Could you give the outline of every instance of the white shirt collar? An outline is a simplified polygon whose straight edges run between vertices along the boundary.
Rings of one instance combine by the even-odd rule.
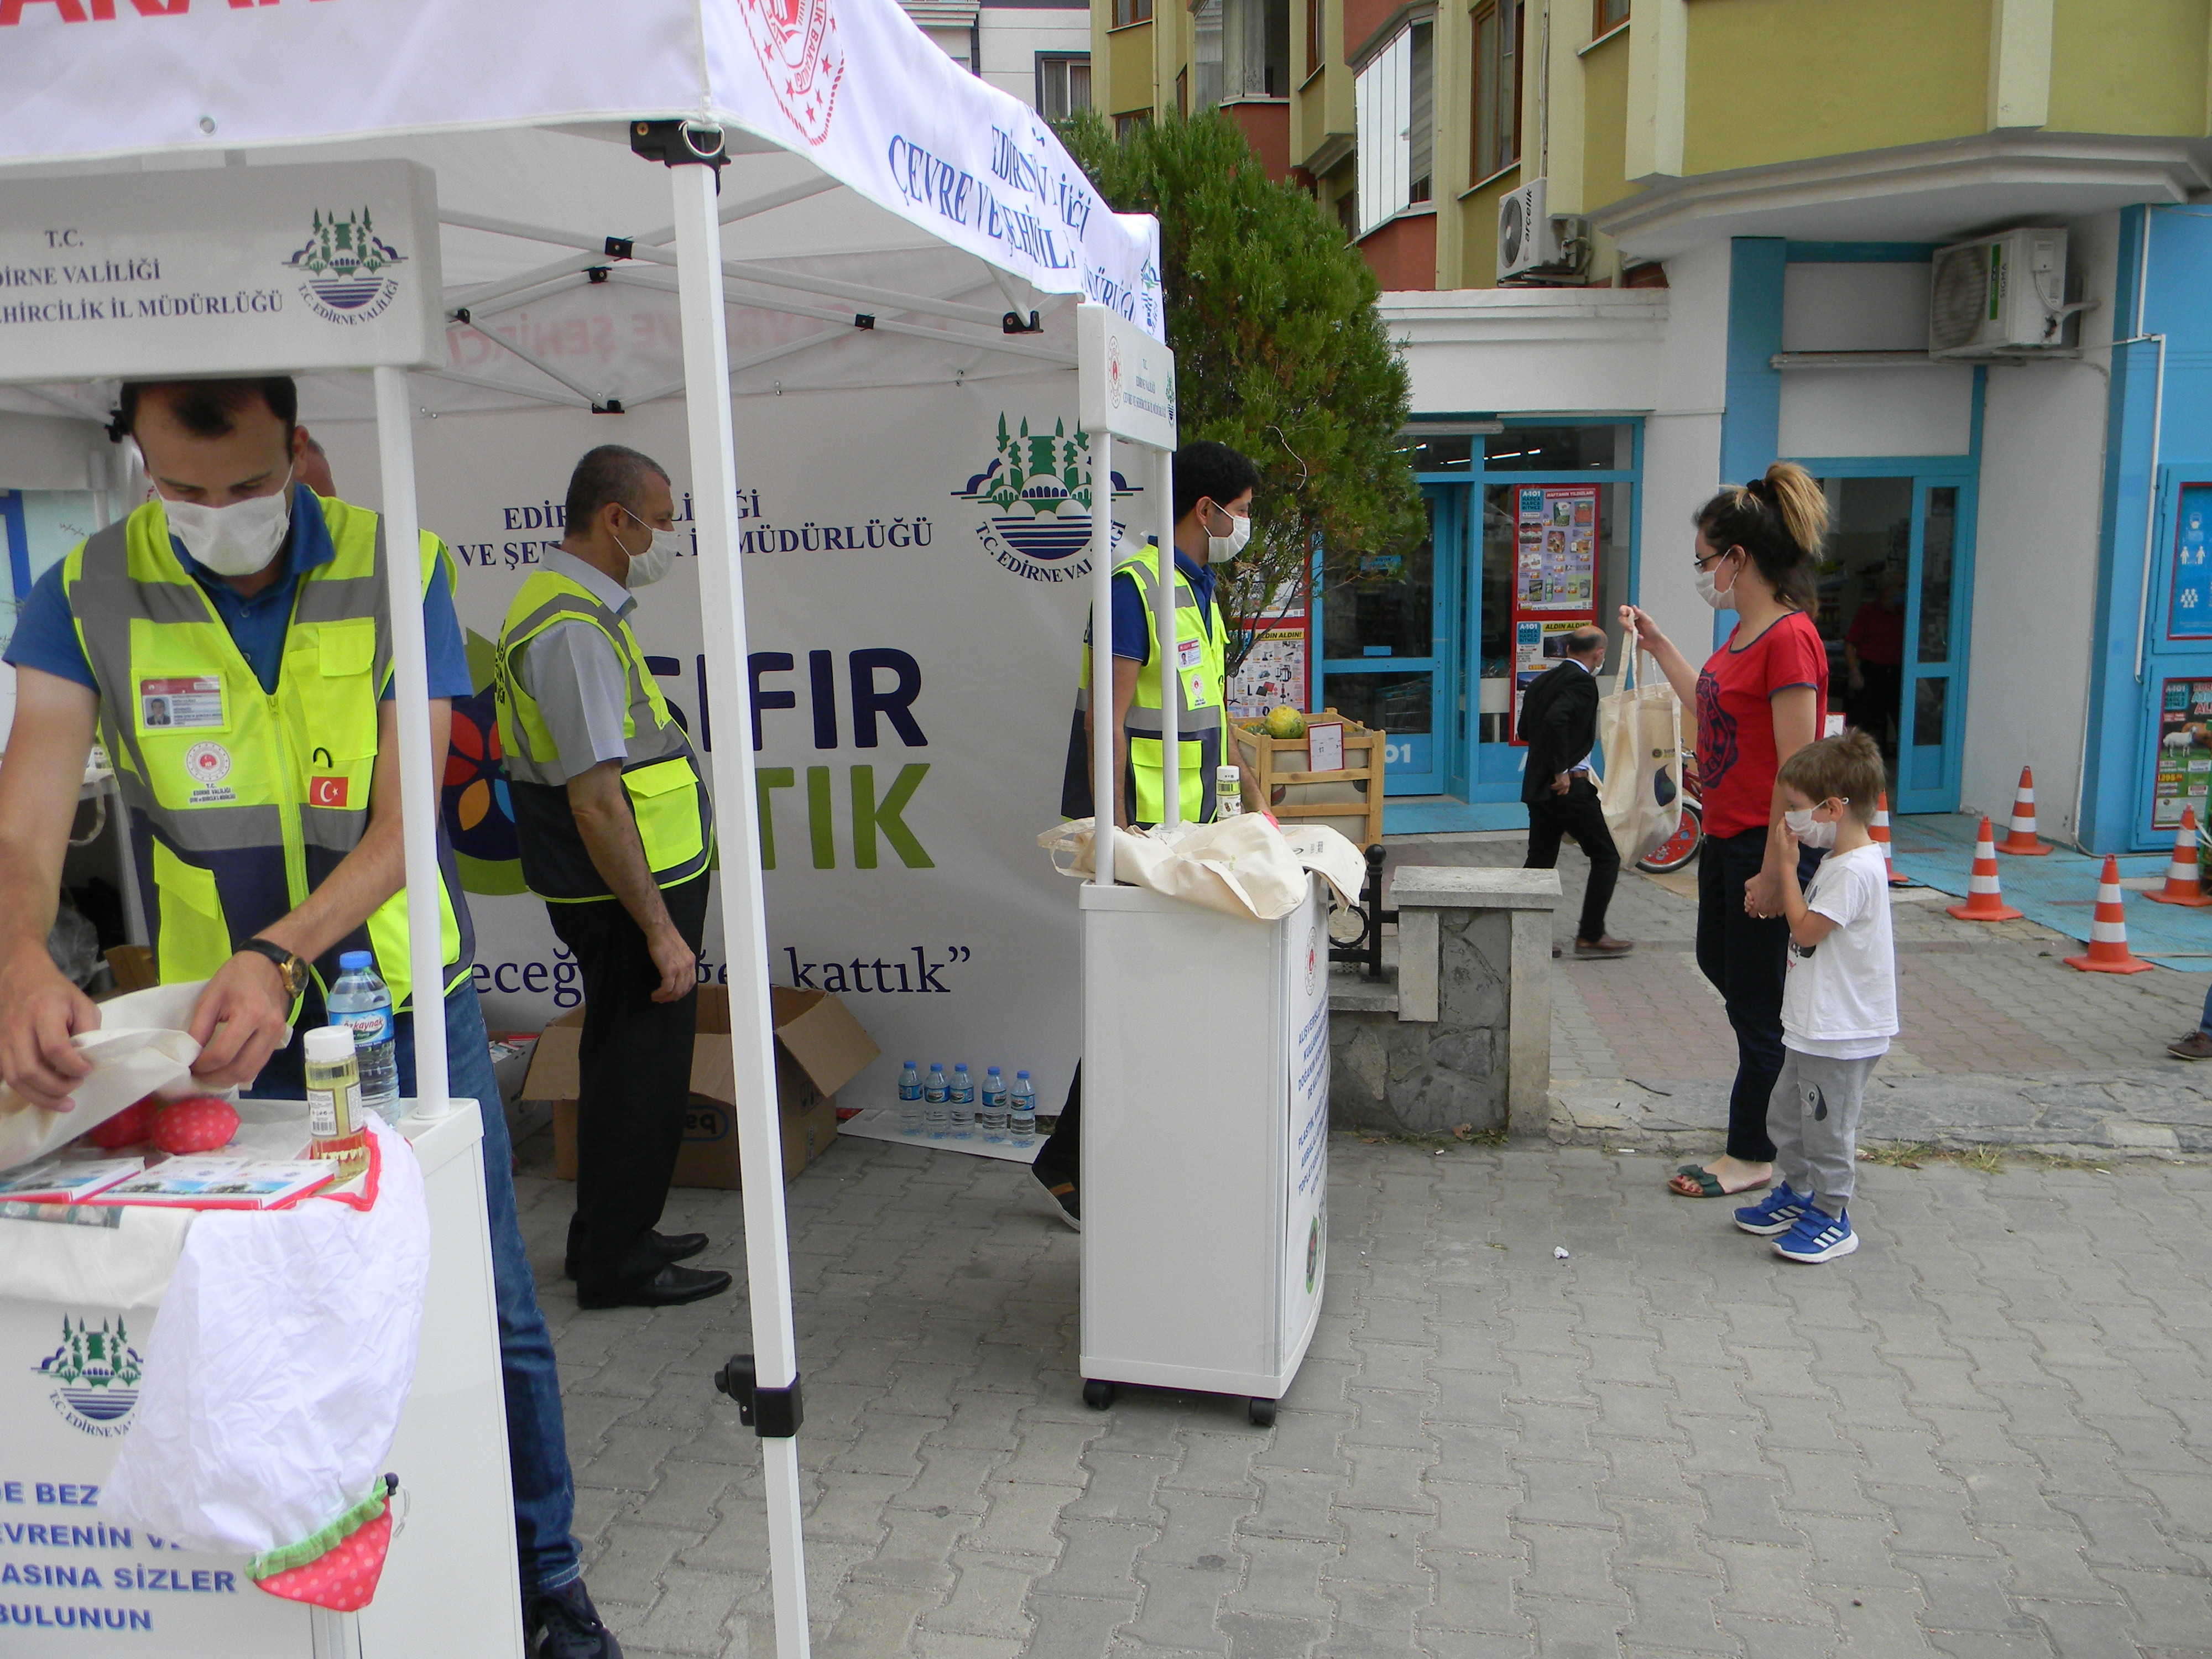
[[[619,617],[625,617],[636,604],[636,596],[623,586],[574,555],[556,548],[544,550],[541,555],[541,564],[547,569],[579,583]]]

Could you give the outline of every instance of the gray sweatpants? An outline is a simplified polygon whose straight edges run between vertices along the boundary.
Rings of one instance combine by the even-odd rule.
[[[1835,1217],[1845,1208],[1855,1190],[1856,1137],[1867,1083],[1880,1057],[1845,1060],[1816,1056],[1785,1048],[1784,1061],[1769,1100],[1768,1133],[1777,1149],[1775,1163],[1778,1176],[1799,1195],[1812,1197],[1824,1212]]]

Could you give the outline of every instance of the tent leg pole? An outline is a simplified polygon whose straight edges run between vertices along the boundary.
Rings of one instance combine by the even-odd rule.
[[[737,483],[715,170],[705,165],[677,165],[672,168],[695,520],[709,696],[726,737],[710,757],[721,860],[720,893],[730,992],[730,1031],[744,1197],[747,1272],[757,1382],[762,1390],[793,1389],[798,1381],[768,975],[768,951],[751,747],[748,647],[736,517]],[[777,1659],[806,1659],[810,1648],[796,1438],[763,1439]]]
[[[393,641],[394,697],[402,785],[402,825],[416,1071],[416,1110],[432,1116],[445,1112],[449,1093],[439,909],[443,881],[436,854],[437,772],[431,749],[426,643],[423,632],[417,508],[407,374],[402,368],[377,368],[373,374],[381,473],[386,574]],[[499,1100],[478,1103],[482,1111],[501,1110]]]
[[[1164,827],[1179,823],[1182,758],[1179,715],[1182,690],[1174,538],[1175,519],[1171,486],[1171,457],[1164,451],[1153,451],[1154,477],[1158,494],[1157,504],[1161,581],[1155,648],[1162,665],[1160,720],[1163,757],[1163,801],[1161,823]],[[1211,779],[1201,781],[1205,790],[1212,787]],[[1204,816],[1202,791],[1200,818]]]
[[[1094,817],[1094,881],[1103,887],[1114,885],[1114,830],[1121,781],[1113,771],[1115,702],[1112,640],[1114,559],[1113,436],[1103,428],[1093,435],[1092,527],[1093,592],[1091,611],[1091,712]]]

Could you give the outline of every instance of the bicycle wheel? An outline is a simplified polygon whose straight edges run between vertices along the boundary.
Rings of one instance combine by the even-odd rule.
[[[1702,842],[1702,813],[1700,805],[1685,801],[1674,831],[1662,844],[1636,863],[1636,868],[1655,874],[1668,873],[1684,867],[1694,859]]]

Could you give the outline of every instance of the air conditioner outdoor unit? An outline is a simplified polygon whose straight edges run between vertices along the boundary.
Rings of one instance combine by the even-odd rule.
[[[2061,347],[2064,343],[2067,232],[2062,228],[2035,227],[1939,248],[1933,256],[1929,315],[1929,356],[1936,358],[1972,358]]]
[[[1502,279],[1533,272],[1557,270],[1570,264],[1568,250],[1561,237],[1562,221],[1553,218],[1547,210],[1547,180],[1539,178],[1506,194],[1499,202],[1497,246],[1497,274]]]

